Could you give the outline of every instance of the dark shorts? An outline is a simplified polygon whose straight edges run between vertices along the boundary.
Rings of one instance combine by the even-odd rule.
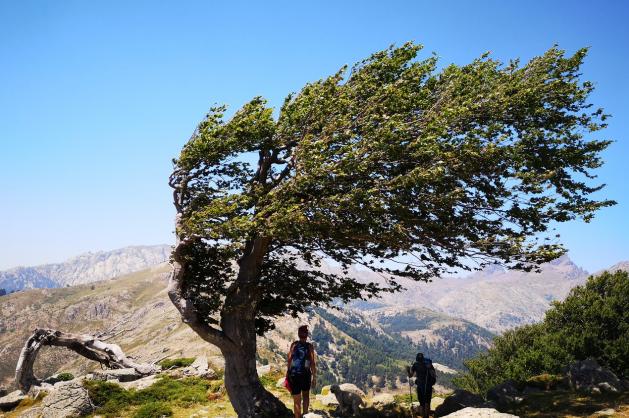
[[[308,372],[297,374],[289,374],[289,380],[291,387],[291,395],[297,395],[303,392],[308,392],[311,387],[311,375],[310,371],[306,371]]]
[[[422,406],[427,404],[429,405],[431,400],[432,394],[432,390],[433,390],[432,386],[427,386],[425,387],[421,385],[416,385],[417,391],[417,395],[419,402]]]

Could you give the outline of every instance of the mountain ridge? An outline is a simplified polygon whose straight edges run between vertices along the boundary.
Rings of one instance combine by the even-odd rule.
[[[106,251],[87,252],[58,263],[51,263],[34,266],[21,266],[2,271],[0,271],[0,288],[8,292],[36,288],[51,288],[90,283],[95,281],[104,280],[138,271],[159,264],[168,260],[171,250],[171,245],[161,245],[139,246],[132,246]]]

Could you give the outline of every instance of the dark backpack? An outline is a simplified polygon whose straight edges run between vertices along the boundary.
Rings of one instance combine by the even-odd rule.
[[[297,341],[294,345],[292,349],[291,365],[290,372],[292,374],[302,374],[310,370],[310,344],[306,342]]]
[[[422,362],[415,362],[413,366],[417,377],[416,380],[416,384],[426,384],[429,386],[433,386],[436,382],[436,374],[432,361],[428,358],[424,358]]]

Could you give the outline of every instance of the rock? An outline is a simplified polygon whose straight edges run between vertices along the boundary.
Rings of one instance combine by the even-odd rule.
[[[601,410],[594,412],[593,416],[594,415],[607,416],[612,416],[616,414],[616,412],[613,408],[609,408],[607,409]]]
[[[441,397],[432,397],[431,400],[430,409],[434,411],[438,407],[445,401],[445,399]]]
[[[258,376],[263,376],[271,372],[271,367],[268,363],[267,365],[258,366],[257,368],[257,372]]]
[[[15,391],[10,393],[0,398],[0,411],[9,411],[15,408],[22,400],[27,398],[27,396],[23,394],[19,389]]]
[[[21,413],[18,417],[19,418],[40,418],[45,417],[43,414],[43,408],[41,407],[35,407],[27,410]]]
[[[365,397],[366,395],[364,392],[355,385],[350,383],[344,383],[339,385],[341,390],[357,394],[361,397]]]
[[[326,418],[329,416],[327,415],[322,415],[318,413],[311,412],[306,414],[305,414],[301,417],[306,418]]]
[[[484,402],[483,398],[468,391],[462,390],[455,390],[451,396],[445,398],[444,402],[435,409],[435,416],[438,417],[445,416],[452,413],[467,407],[480,407]]]
[[[316,399],[320,402],[325,406],[338,406],[338,402],[335,395],[331,393],[330,393],[326,395],[316,395]]]
[[[100,380],[104,381],[113,380],[120,382],[127,382],[136,380],[142,377],[135,369],[131,368],[126,368],[122,369],[116,369],[100,370],[93,372],[93,380]]]
[[[119,383],[123,388],[128,389],[135,388],[133,389],[140,390],[149,387],[155,383],[158,379],[158,375],[151,375],[139,379],[134,381],[127,382],[123,382]]]
[[[203,356],[198,356],[195,360],[191,365],[182,370],[184,376],[196,376],[208,379],[214,378],[216,375],[215,371],[209,367],[207,357]]]
[[[513,417],[518,418],[518,416],[500,412],[495,409],[491,408],[481,408],[467,407],[457,411],[448,415],[445,415],[445,417],[478,418],[506,418]]]
[[[388,393],[382,393],[377,395],[372,398],[372,404],[374,407],[379,408],[395,403],[395,400],[393,395]]]
[[[566,378],[571,389],[582,392],[595,394],[603,392],[608,392],[615,393],[623,391],[624,385],[614,373],[600,366],[595,359],[590,358],[582,361],[577,361],[571,364],[565,371]]]
[[[509,380],[508,381],[493,387],[488,391],[487,396],[488,400],[495,402],[499,408],[507,408],[521,403],[524,399],[513,381]]]
[[[80,416],[88,413],[92,411],[92,405],[88,395],[88,392],[79,381],[69,381],[57,386],[54,391],[44,398],[42,408],[42,414],[47,418],[62,418],[74,416]]]

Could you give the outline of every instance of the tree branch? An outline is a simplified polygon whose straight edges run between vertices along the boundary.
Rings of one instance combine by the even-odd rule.
[[[50,329],[36,329],[33,334],[26,342],[19,357],[16,368],[15,380],[18,388],[26,394],[31,386],[41,381],[34,376],[33,366],[41,346],[54,346],[65,347],[89,359],[114,369],[132,368],[142,375],[150,375],[158,372],[161,368],[152,364],[138,364],[129,359],[118,345],[106,343],[90,335],[72,334]]]

